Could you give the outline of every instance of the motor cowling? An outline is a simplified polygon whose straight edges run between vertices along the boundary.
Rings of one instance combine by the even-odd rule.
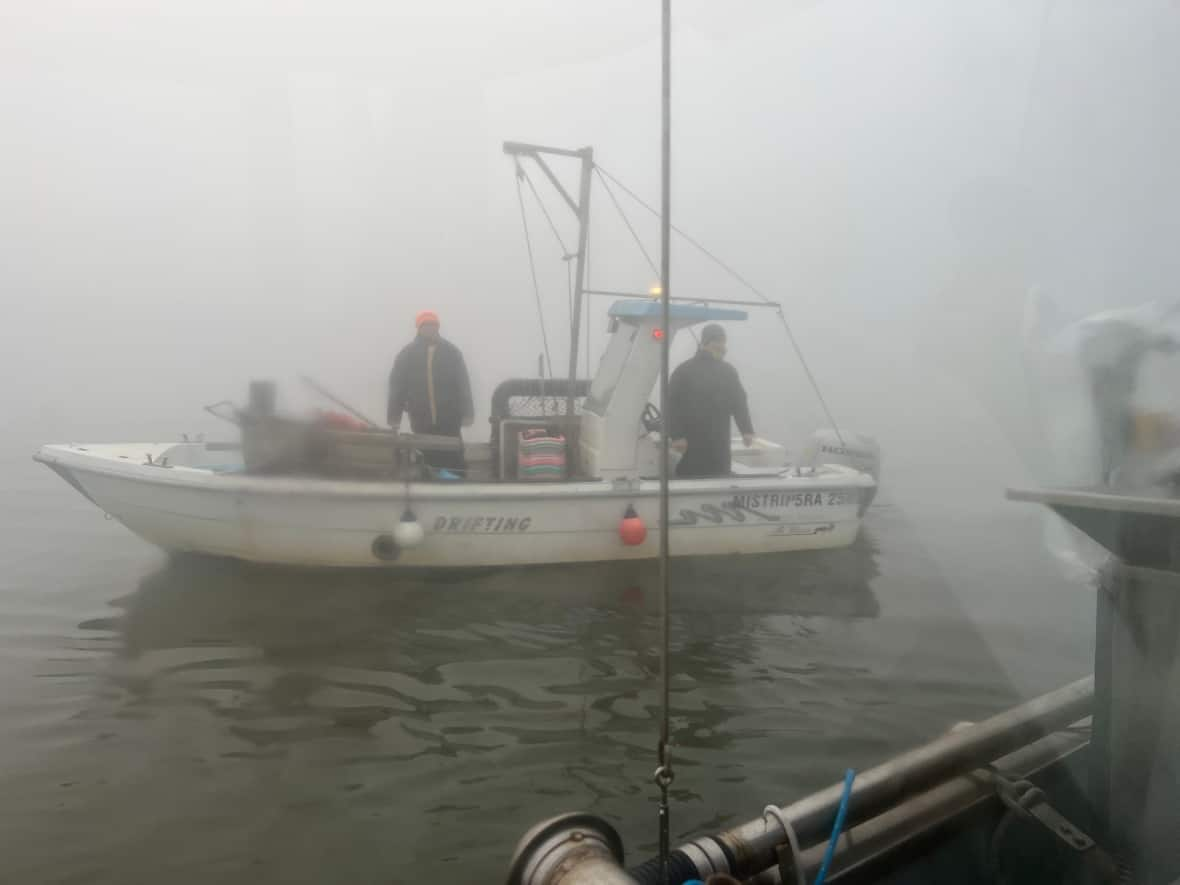
[[[837,431],[831,428],[821,428],[812,434],[799,459],[800,466],[813,468],[828,464],[848,466],[870,475],[875,481],[879,481],[881,464],[880,446],[874,438],[846,430]]]

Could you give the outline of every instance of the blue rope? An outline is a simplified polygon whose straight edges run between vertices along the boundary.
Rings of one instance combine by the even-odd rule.
[[[851,792],[856,772],[852,769],[847,769],[845,775],[842,795],[837,810],[829,842],[815,880],[814,885],[823,885],[829,869],[839,837],[843,830]]]

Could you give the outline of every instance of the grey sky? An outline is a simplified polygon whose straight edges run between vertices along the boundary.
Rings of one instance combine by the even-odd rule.
[[[113,438],[209,427],[199,405],[243,393],[249,377],[274,376],[293,397],[297,372],[308,372],[378,414],[387,370],[418,309],[432,306],[469,357],[482,412],[497,380],[532,370],[541,347],[509,164],[498,147],[505,137],[596,148],[600,162],[653,201],[657,197],[658,115],[657,4],[534,2],[510,4],[309,2],[10,4],[0,14],[0,288],[6,316],[0,335],[6,411],[54,438]],[[674,218],[788,307],[788,314],[842,422],[881,437],[887,451],[916,443],[937,423],[1004,442],[1016,369],[1016,334],[1026,288],[1035,283],[1074,313],[1169,295],[1177,277],[1176,234],[1180,9],[1167,3],[677,3]],[[821,419],[769,316],[754,323],[731,331],[732,357],[747,379],[759,425],[797,440]],[[652,275],[597,190],[591,274],[601,285],[645,289]],[[565,273],[537,215],[532,217],[555,363],[565,362]],[[723,276],[678,245],[672,284],[682,293],[743,297]],[[655,254],[655,223],[636,209],[633,217]],[[602,301],[591,330],[600,342]]]

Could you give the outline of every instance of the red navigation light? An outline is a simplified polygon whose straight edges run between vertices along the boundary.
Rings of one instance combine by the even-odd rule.
[[[664,337],[664,333],[662,329],[657,327],[652,330],[652,337],[656,340],[660,340]]]

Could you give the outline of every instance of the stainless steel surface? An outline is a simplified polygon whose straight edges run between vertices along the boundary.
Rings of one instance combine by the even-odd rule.
[[[636,885],[635,881],[612,860],[596,855],[571,860],[570,864],[556,874],[553,878],[545,880],[544,885]]]
[[[1095,701],[1096,747],[1093,778],[1096,803],[1103,831],[1095,834],[1129,862],[1139,881],[1170,881],[1180,873],[1180,750],[1180,578],[1175,571],[1137,568],[1115,561],[1104,571],[1098,596],[1099,616],[1096,640],[1096,677],[1101,677]]]
[[[679,849],[689,858],[696,868],[698,875],[702,880],[712,873],[724,871],[727,866],[723,853],[718,845],[708,836],[683,845]]]
[[[1131,495],[1091,490],[1047,488],[1008,490],[1009,499],[1042,503],[1114,554],[1102,570],[1098,593],[1094,653],[1095,684],[1093,749],[1090,771],[1090,796],[1098,823],[1097,840],[1119,855],[1137,881],[1166,881],[1180,873],[1180,845],[1175,838],[1180,804],[1180,778],[1175,761],[1180,747],[1180,708],[1176,703],[1180,665],[1180,499],[1150,494]]]
[[[612,827],[602,819],[583,813],[571,813],[544,821],[530,829],[518,843],[507,878],[508,885],[634,885],[634,881],[620,866],[623,857],[621,841]]]
[[[1006,490],[1006,497],[1012,501],[1041,503],[1051,507],[1061,506],[1167,516],[1180,517],[1180,499],[1160,496],[1124,495],[1101,491],[1061,489],[1019,489],[1014,488]]]
[[[981,768],[959,776],[904,801],[873,818],[845,831],[837,843],[831,868],[833,875],[873,861],[900,849],[907,843],[927,835],[936,828],[958,819],[987,802],[997,801],[995,776],[987,769]],[[1090,739],[1088,729],[1075,729],[1055,733],[994,761],[993,766],[1007,777],[1019,779],[1032,777],[1065,760],[1085,747]],[[804,878],[809,882],[813,879],[822,861],[827,842],[826,838],[802,850],[799,857]],[[750,879],[757,885],[780,885],[782,879],[777,865]]]
[[[1088,715],[1093,701],[1093,676],[1087,677],[959,731],[947,734],[925,745],[858,774],[849,803],[848,820],[854,824],[874,817],[895,803],[961,773],[972,770]],[[780,825],[772,819],[764,816],[718,835],[738,862],[728,872],[739,877],[755,875],[776,862],[775,850],[786,839]],[[802,844],[811,844],[824,838],[842,794],[842,782],[782,808],[785,817],[792,822]]]
[[[1042,503],[1128,565],[1180,572],[1180,499],[1158,495],[1127,495],[1101,491],[1062,489],[1008,490],[1008,499]]]

